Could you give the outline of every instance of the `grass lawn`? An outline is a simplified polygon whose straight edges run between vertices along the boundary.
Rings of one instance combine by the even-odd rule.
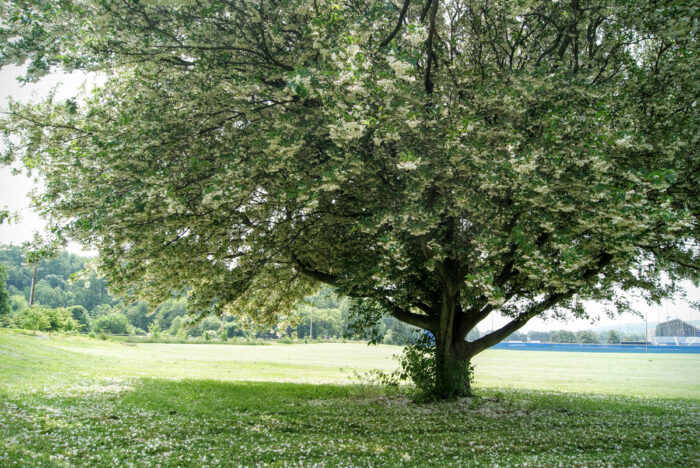
[[[0,466],[184,466],[261,465],[378,466],[608,466],[700,466],[700,355],[556,353],[499,350],[487,351],[476,359],[477,398],[417,406],[401,395],[391,395],[376,387],[358,384],[353,375],[373,369],[393,370],[398,347],[355,344],[274,345],[260,346],[149,344],[132,345],[53,335],[46,339],[0,330]]]

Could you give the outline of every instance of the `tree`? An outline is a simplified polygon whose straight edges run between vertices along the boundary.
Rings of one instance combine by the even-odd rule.
[[[6,280],[7,276],[5,267],[0,263],[0,326],[6,326],[9,322],[10,315],[12,311],[10,303],[10,297],[6,287]]]
[[[29,307],[33,306],[35,294],[39,264],[42,260],[50,259],[58,255],[63,240],[59,236],[53,235],[45,237],[41,236],[38,232],[35,232],[32,241],[25,242],[23,246],[25,261],[33,267],[33,273],[29,298]]]
[[[698,144],[698,13],[695,1],[566,0],[562,1],[408,0],[401,2],[298,0],[267,2],[208,0],[181,3],[68,0],[52,2],[2,2],[0,65],[28,63],[26,79],[33,80],[57,67],[103,72],[107,82],[81,98],[11,106],[1,128],[10,136],[5,161],[20,160],[43,176],[47,186],[39,201],[44,211],[62,222],[63,232],[100,250],[100,267],[117,293],[132,292],[159,302],[184,289],[200,314],[233,313],[271,324],[322,282],[355,299],[354,310],[372,327],[385,313],[434,334],[434,395],[445,398],[469,394],[469,360],[522,327],[533,317],[586,317],[582,300],[609,301],[618,311],[630,308],[618,292],[634,290],[655,303],[675,293],[682,279],[698,280]],[[495,311],[511,321],[472,342],[464,339],[476,324]]]
[[[98,318],[104,316],[109,315],[113,313],[112,307],[108,304],[99,304],[92,309],[89,314],[91,318]]]
[[[13,311],[18,311],[24,309],[28,307],[28,303],[24,296],[22,295],[12,295],[10,298],[10,304],[12,308]]]
[[[79,329],[84,330],[90,330],[90,324],[89,315],[86,309],[82,306],[78,305],[74,305],[67,308],[67,309],[71,314],[72,318],[79,324]]]
[[[573,332],[565,330],[559,330],[552,333],[549,340],[553,343],[577,343],[577,337]]]
[[[610,330],[607,332],[607,336],[605,340],[605,341],[610,344],[619,344],[621,340],[621,338],[619,334],[614,330]]]
[[[115,313],[117,314],[102,315],[98,317],[93,321],[92,328],[93,331],[114,334],[120,334],[122,335],[127,334],[131,325],[125,315],[121,313]]]
[[[514,332],[514,333],[508,336],[504,341],[527,341],[527,335],[524,333],[518,332]]]
[[[581,330],[576,333],[576,339],[578,343],[582,343],[593,344],[600,343],[600,338],[595,332],[588,330]]]
[[[545,331],[536,331],[532,330],[527,333],[528,339],[529,341],[548,342],[550,341],[551,332]]]

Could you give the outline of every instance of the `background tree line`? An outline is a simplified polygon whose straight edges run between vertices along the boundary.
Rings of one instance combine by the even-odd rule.
[[[188,304],[186,297],[173,297],[152,308],[144,301],[129,302],[111,295],[107,290],[105,280],[94,273],[85,273],[86,265],[91,259],[62,251],[55,258],[40,260],[35,289],[35,307],[28,307],[34,265],[27,263],[22,247],[0,245],[0,264],[5,270],[4,281],[7,306],[3,314],[3,325],[39,330],[59,330],[141,335],[169,335],[185,339],[189,337],[224,338],[244,337],[249,338],[284,338],[315,339],[352,337],[349,300],[335,294],[331,288],[323,288],[316,294],[305,299],[297,309],[298,316],[295,325],[284,324],[262,325],[249,322],[237,322],[233,316],[209,316],[195,323],[192,318],[197,315]],[[387,344],[405,344],[411,336],[413,327],[386,316],[374,330]]]

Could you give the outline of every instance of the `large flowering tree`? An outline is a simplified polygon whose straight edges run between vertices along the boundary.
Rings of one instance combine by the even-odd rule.
[[[468,393],[467,361],[539,316],[585,315],[581,300],[609,301],[624,310],[618,291],[635,289],[653,302],[674,293],[681,279],[698,280],[699,124],[698,2],[692,1],[614,0],[412,0],[394,1],[258,0],[56,0],[1,2],[0,64],[27,63],[27,79],[35,79],[57,67],[98,72],[106,81],[88,94],[61,103],[51,99],[31,106],[12,105],[3,127],[9,138],[5,162],[20,159],[47,182],[40,204],[74,238],[99,249],[101,267],[115,289],[161,298],[185,289],[199,305],[265,320],[280,316],[321,281],[360,301],[357,311],[371,318],[382,311],[435,335],[436,388],[446,397]],[[512,319],[506,325],[475,341],[464,340],[470,330],[494,310]]]

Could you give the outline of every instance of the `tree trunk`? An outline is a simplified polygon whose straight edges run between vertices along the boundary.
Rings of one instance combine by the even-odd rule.
[[[33,305],[34,301],[34,297],[36,281],[38,269],[38,262],[35,264],[32,281],[31,285],[30,296],[29,304],[30,308]]]
[[[470,359],[463,353],[463,348],[456,343],[444,344],[438,345],[441,340],[436,340],[435,361],[435,397],[442,399],[450,399],[471,396],[471,376]]]
[[[455,329],[455,315],[457,311],[457,295],[444,291],[442,295],[439,326],[435,341],[435,397],[442,399],[448,399],[471,396],[471,390],[470,359],[464,342]]]

